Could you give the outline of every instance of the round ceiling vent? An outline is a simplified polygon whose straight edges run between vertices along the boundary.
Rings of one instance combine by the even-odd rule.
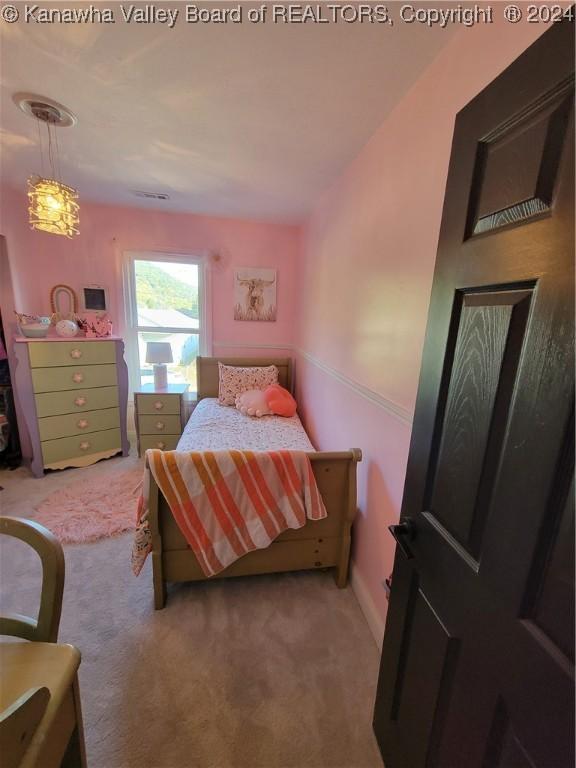
[[[13,97],[13,101],[26,114],[42,121],[58,127],[69,127],[77,124],[77,117],[67,108],[61,104],[55,101],[45,97],[28,93],[16,93]]]

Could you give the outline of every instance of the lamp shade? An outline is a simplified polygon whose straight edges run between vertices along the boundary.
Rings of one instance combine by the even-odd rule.
[[[28,180],[29,188],[28,194],[29,200],[29,221],[32,228],[45,231],[50,233],[63,235],[70,238],[79,234],[78,200],[78,194],[76,190],[55,180],[38,177],[32,177]]]
[[[146,362],[154,364],[173,363],[173,358],[171,344],[168,342],[147,342],[146,355]]]

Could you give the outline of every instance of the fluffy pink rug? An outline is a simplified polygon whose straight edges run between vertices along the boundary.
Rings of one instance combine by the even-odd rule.
[[[125,472],[106,476],[101,479],[79,481],[52,493],[35,508],[35,519],[50,530],[63,543],[83,543],[117,535],[134,529],[137,503],[139,492],[138,485],[141,481],[143,473],[141,467]]]

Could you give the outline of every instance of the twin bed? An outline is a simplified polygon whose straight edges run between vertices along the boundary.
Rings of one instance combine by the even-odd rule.
[[[278,381],[285,388],[292,390],[291,359],[250,359],[197,357],[198,403],[177,446],[176,451],[193,451],[234,449],[259,451],[294,450],[307,452],[318,487],[329,515],[324,520],[308,521],[302,528],[285,531],[269,547],[250,552],[219,573],[218,578],[307,569],[334,568],[337,585],[342,588],[347,584],[352,525],[356,512],[356,465],[362,459],[359,449],[339,452],[319,452],[315,451],[298,417],[286,418],[275,416],[252,418],[243,415],[233,407],[221,406],[218,402],[218,363],[241,367],[275,365],[278,369]],[[152,536],[152,559],[155,609],[165,606],[167,582],[206,580],[205,576],[173,517],[167,502],[150,473],[149,510],[149,523]]]

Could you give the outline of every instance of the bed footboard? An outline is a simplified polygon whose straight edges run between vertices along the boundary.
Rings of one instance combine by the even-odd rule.
[[[334,568],[336,583],[341,589],[347,585],[351,540],[351,529],[357,510],[356,469],[361,457],[360,449],[340,452],[317,452],[308,454],[316,480],[328,514],[324,520],[307,522],[301,529],[284,531],[268,548],[248,553],[213,578],[261,574],[304,569]],[[195,556],[180,531],[163,496],[151,475],[149,501],[149,519],[152,536],[152,557],[155,609],[165,607],[167,582],[206,580]]]

